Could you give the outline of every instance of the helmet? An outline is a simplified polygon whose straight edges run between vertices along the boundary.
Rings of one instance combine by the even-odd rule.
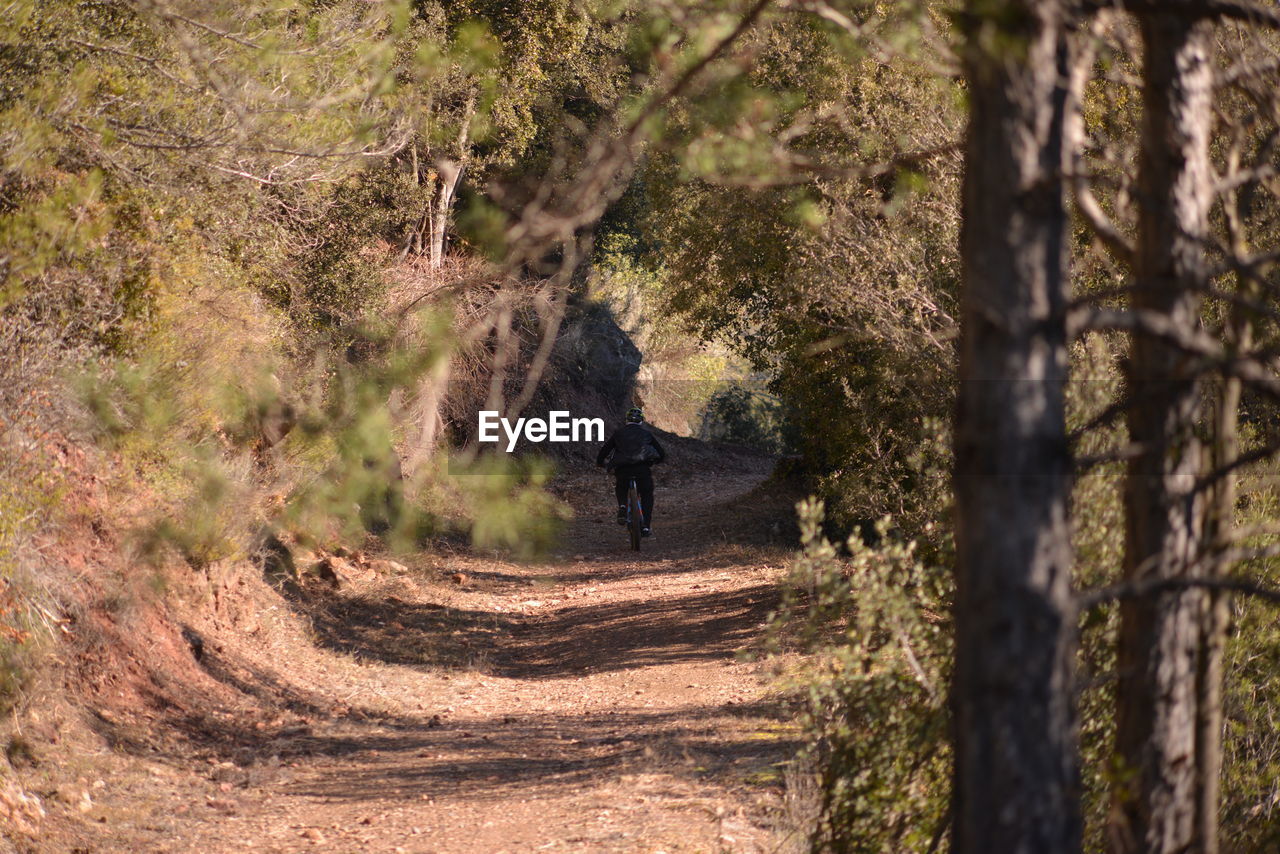
[[[625,420],[628,424],[644,422],[644,415],[642,410],[637,407],[632,407],[626,414]]]

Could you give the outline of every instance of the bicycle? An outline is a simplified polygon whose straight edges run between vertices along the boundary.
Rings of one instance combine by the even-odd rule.
[[[626,526],[628,530],[632,550],[639,551],[644,521],[643,511],[636,482],[633,476],[629,481],[626,508]]]

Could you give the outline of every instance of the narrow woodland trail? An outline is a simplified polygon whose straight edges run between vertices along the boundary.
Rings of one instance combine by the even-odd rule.
[[[518,564],[465,554],[429,558],[400,577],[368,579],[295,603],[310,625],[297,633],[271,608],[254,629],[261,645],[208,650],[201,665],[220,681],[263,696],[270,690],[289,698],[272,718],[252,708],[226,717],[225,732],[206,713],[192,730],[206,749],[188,757],[195,774],[144,757],[145,751],[98,762],[117,763],[94,796],[102,833],[85,850],[487,852],[562,851],[778,851],[786,832],[779,764],[795,752],[794,735],[770,694],[761,666],[738,655],[759,640],[788,551],[768,543],[771,513],[786,513],[789,502],[761,487],[770,463],[762,458],[752,470],[705,474],[665,489],[659,476],[656,535],[637,556],[612,520],[605,478],[583,476],[560,487],[578,511],[556,558],[545,564]],[[117,741],[129,742],[128,727],[117,720]]]

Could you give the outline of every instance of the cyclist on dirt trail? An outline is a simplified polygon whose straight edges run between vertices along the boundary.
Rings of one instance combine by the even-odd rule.
[[[635,479],[643,513],[642,536],[650,536],[654,497],[654,484],[650,467],[665,460],[665,452],[645,423],[642,409],[632,407],[626,414],[625,423],[605,442],[597,457],[597,466],[605,466],[608,458],[608,467],[615,475],[615,493],[618,504],[617,523],[625,525],[627,521],[626,499],[630,480]]]

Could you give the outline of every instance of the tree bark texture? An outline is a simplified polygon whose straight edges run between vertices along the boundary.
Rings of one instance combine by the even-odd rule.
[[[1207,594],[1199,589],[1124,600],[1121,605],[1116,747],[1123,764],[1117,790],[1113,846],[1117,851],[1159,854],[1203,850],[1204,841],[1197,830],[1197,686]],[[1194,332],[1199,322],[1197,288],[1204,276],[1203,245],[1213,187],[1208,148],[1212,117],[1211,23],[1153,11],[1139,17],[1145,50],[1142,135],[1138,185],[1138,230],[1134,264],[1136,309],[1162,314],[1178,331]],[[1141,450],[1129,463],[1125,487],[1126,527],[1125,575],[1129,581],[1203,574],[1203,502],[1195,485],[1202,468],[1202,448],[1194,433],[1200,410],[1200,391],[1191,357],[1165,340],[1135,334],[1128,367],[1130,440]]]
[[[458,185],[468,165],[470,158],[470,125],[475,113],[477,94],[473,91],[469,94],[463,110],[456,147],[458,159],[442,158],[437,164],[439,175],[439,193],[435,200],[436,209],[429,212],[429,258],[431,267],[438,268],[442,265],[445,254],[447,231],[450,223]]]
[[[1207,611],[1201,630],[1201,653],[1198,673],[1197,772],[1197,834],[1202,843],[1201,854],[1217,854],[1220,849],[1219,826],[1223,730],[1223,691],[1225,642],[1230,621],[1229,596],[1225,590],[1206,591]],[[1237,493],[1235,472],[1226,471],[1239,457],[1239,416],[1243,384],[1239,377],[1225,377],[1222,382],[1217,404],[1217,420],[1214,438],[1213,469],[1219,473],[1212,496],[1212,506],[1207,516],[1206,542],[1223,555],[1233,539]],[[1224,207],[1231,237],[1231,250],[1240,258],[1249,252],[1243,226],[1246,214],[1240,187],[1230,192]],[[1242,305],[1235,304],[1225,330],[1228,349],[1233,353],[1248,352],[1252,344],[1252,326],[1248,313]],[[1256,298],[1256,287],[1245,275],[1237,273],[1237,293]],[[1222,578],[1229,568],[1225,559],[1218,559],[1208,569],[1217,577]],[[1239,171],[1238,151],[1228,157],[1228,173]]]
[[[1073,698],[1074,611],[1070,586],[1071,552],[1067,508],[1071,472],[1065,426],[1067,251],[1063,138],[1068,98],[1063,9],[1059,2],[970,3],[964,58],[970,101],[963,194],[963,307],[955,438],[956,562],[956,662],[952,690],[955,736],[953,850],[961,854],[1078,852],[1080,844],[1077,719]]]

